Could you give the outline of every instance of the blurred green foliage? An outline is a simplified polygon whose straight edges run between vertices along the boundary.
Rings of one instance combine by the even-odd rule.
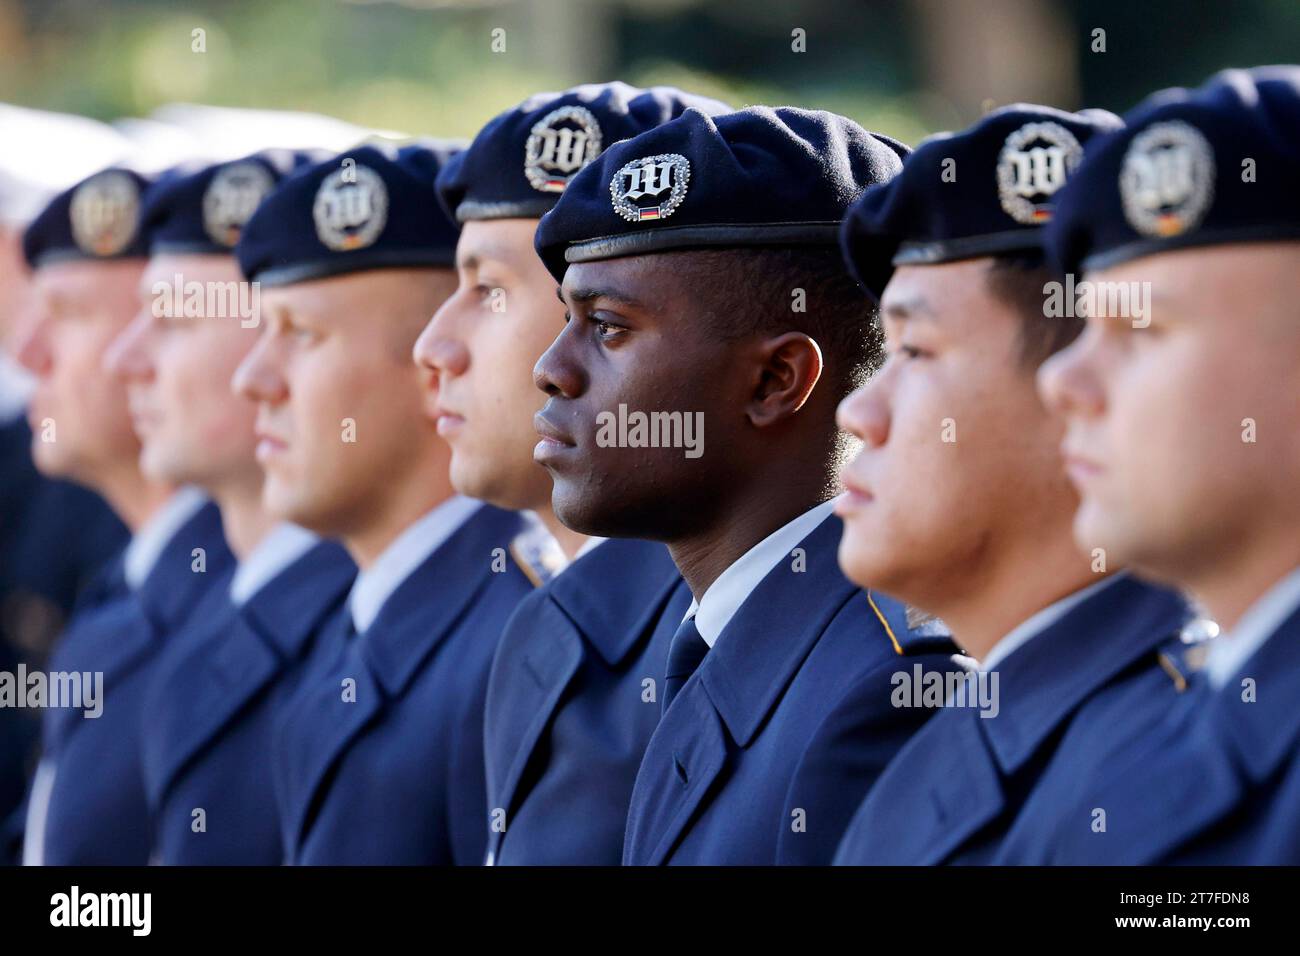
[[[368,126],[444,136],[470,136],[490,116],[534,92],[618,77],[637,84],[672,83],[736,103],[784,103],[835,110],[907,141],[969,121],[932,87],[919,47],[917,7],[935,0],[813,0],[776,4],[755,0],[365,0],[0,0],[0,100],[104,118],[142,114],[171,101],[322,112]],[[1074,86],[1085,103],[1123,110],[1151,88],[1195,82],[1218,67],[1291,59],[1300,47],[1300,0],[1251,0],[1203,5],[1182,0],[1022,0],[1046,4],[1066,20],[1079,52]],[[1104,24],[1111,47],[1105,56],[1087,56],[1088,30]],[[807,55],[789,56],[792,23],[808,31]],[[492,52],[493,29],[505,29],[506,50]],[[205,53],[192,52],[195,29],[204,30]]]

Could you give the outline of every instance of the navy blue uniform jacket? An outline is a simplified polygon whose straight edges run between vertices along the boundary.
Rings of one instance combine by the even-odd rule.
[[[836,560],[843,522],[831,515],[800,543],[807,565],[802,571],[786,560],[771,571],[745,601],[664,714],[649,743],[636,779],[626,830],[623,860],[628,865],[667,864],[769,865],[776,863],[829,863],[841,828],[835,821],[845,819],[859,796],[841,785],[833,771],[796,782],[795,771],[827,713],[854,686],[866,680],[881,729],[874,761],[879,766],[928,715],[923,708],[894,708],[889,700],[891,675],[918,662],[929,667],[944,667],[948,653],[933,653],[935,643],[887,625],[903,617],[902,606],[882,596],[869,596],[842,575]],[[824,769],[834,755],[826,752],[816,762]],[[845,753],[846,763],[856,764],[861,754]]]
[[[1220,690],[1197,674],[1181,705],[1149,733],[1129,736],[1097,773],[1077,782],[1074,792],[1060,794],[1052,841],[1010,840],[1001,854],[1010,862],[1033,863],[1148,865],[1300,865],[1300,658],[1300,610],[1283,623]]]
[[[1158,724],[1178,701],[1180,683],[1163,653],[1191,615],[1180,596],[1124,575],[1089,596],[999,663],[996,716],[984,717],[976,707],[945,706],[897,755],[855,814],[837,853],[836,863],[859,865],[919,865],[991,862],[1011,830],[1033,827],[1019,818],[1028,805],[1048,803],[1081,784],[1120,734],[1140,733],[1143,727]]]
[[[365,634],[349,636],[351,616],[341,615],[336,632],[321,636],[333,659],[323,668],[312,667],[285,710],[275,735],[274,772],[287,862],[298,864],[482,864],[489,827],[483,765],[483,712],[489,668],[504,625],[531,585],[517,565],[507,559],[494,570],[495,556],[505,555],[521,523],[518,515],[485,505],[479,508],[392,593]]]
[[[69,627],[54,650],[49,667],[54,671],[103,672],[103,715],[88,720],[78,708],[48,709],[43,726],[43,754],[55,764],[55,778],[48,805],[44,842],[44,863],[52,865],[142,865],[149,862],[152,838],[141,765],[142,735],[153,731],[143,706],[146,688],[164,648],[185,629],[196,606],[209,589],[228,586],[234,563],[222,534],[220,515],[215,505],[207,503],[174,534],[138,591],[127,590],[118,561],[108,572],[102,586],[87,594],[84,609],[75,610]],[[195,547],[206,552],[206,569],[202,574],[191,569]]]
[[[196,636],[164,654],[145,699],[150,725],[144,739],[144,776],[155,832],[155,859],[164,864],[210,865],[215,864],[276,865],[283,861],[283,846],[268,755],[275,718],[303,672],[322,629],[339,614],[357,569],[345,550],[337,543],[322,541],[309,549],[264,585],[241,607],[236,608],[225,591],[214,596],[221,601],[210,617],[193,623]]]
[[[632,786],[644,750],[661,712],[657,694],[676,624],[663,611],[677,589],[678,621],[691,599],[664,544],[634,540],[608,540],[574,562],[561,575],[523,600],[506,628],[493,663],[484,721],[489,812],[497,813],[489,838],[489,859],[496,864],[619,865]]]

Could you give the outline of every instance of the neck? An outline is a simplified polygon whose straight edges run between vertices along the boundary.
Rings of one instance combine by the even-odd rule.
[[[1092,571],[1089,557],[1079,553],[1067,528],[1053,536],[1022,542],[1010,552],[997,556],[985,554],[969,563],[978,576],[958,586],[945,586],[940,595],[922,606],[946,622],[964,652],[981,661],[998,641],[1031,616],[1059,600],[1100,580],[1107,574]]]
[[[1300,548],[1293,530],[1283,525],[1265,541],[1254,541],[1248,545],[1216,553],[1233,555],[1231,560],[1209,563],[1197,572],[1179,575],[1179,583],[1187,588],[1206,609],[1224,632],[1230,634],[1247,610],[1279,581],[1300,566]]]
[[[697,601],[724,571],[760,541],[812,508],[835,497],[836,490],[823,484],[800,488],[797,484],[765,483],[765,488],[756,488],[756,482],[742,494],[713,511],[711,523],[697,533],[668,542],[669,552]],[[780,489],[778,495],[772,492],[772,488]]]
[[[405,530],[436,507],[453,497],[455,492],[447,478],[448,462],[444,459],[419,474],[419,478],[390,488],[383,496],[374,499],[368,495],[360,506],[365,509],[364,520],[353,530],[337,533],[339,537],[360,570],[368,569],[392,542]]]
[[[277,522],[264,511],[261,502],[262,481],[260,473],[255,480],[233,483],[229,488],[212,489],[213,499],[218,505],[221,513],[224,536],[232,552],[238,560],[244,560]]]
[[[542,523],[557,541],[567,558],[573,560],[584,544],[589,540],[589,536],[573,531],[562,524],[555,515],[548,500],[546,505],[533,509]]]
[[[134,535],[149,520],[177,489],[175,485],[151,481],[141,473],[135,461],[102,467],[96,472],[93,483],[87,482],[108,504]]]

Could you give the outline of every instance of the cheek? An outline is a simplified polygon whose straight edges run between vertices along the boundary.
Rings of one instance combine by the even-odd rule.
[[[939,491],[947,482],[966,447],[962,441],[973,441],[976,435],[967,397],[952,389],[944,376],[914,376],[898,383],[891,397],[888,439],[882,451],[887,473],[895,494],[909,494],[918,487]]]
[[[1117,468],[1132,478],[1145,475],[1144,484],[1160,485],[1171,478],[1185,480],[1230,448],[1239,436],[1237,409],[1223,403],[1222,370],[1217,370],[1186,343],[1171,343],[1169,348],[1150,348],[1136,361],[1129,362],[1108,397]]]
[[[111,339],[110,335],[89,335],[82,337],[76,333],[89,331],[83,328],[69,327],[58,349],[54,380],[63,402],[81,409],[88,418],[103,420],[117,414],[125,415],[125,385],[102,368],[102,359]]]
[[[53,379],[62,391],[91,396],[96,391],[104,391],[103,386],[112,378],[99,367],[104,348],[98,337],[78,336],[80,329],[70,326],[65,326],[52,344],[52,353],[55,357]]]
[[[500,350],[499,359],[486,373],[479,386],[489,389],[492,403],[506,417],[502,420],[505,427],[517,429],[520,421],[531,430],[531,416],[545,404],[546,396],[533,382],[533,367],[551,341],[547,336],[537,334],[535,329],[529,333],[512,335],[507,348]]]

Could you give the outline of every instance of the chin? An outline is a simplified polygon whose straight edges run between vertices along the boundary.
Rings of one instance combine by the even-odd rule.
[[[612,532],[613,523],[607,518],[608,509],[597,502],[593,508],[593,502],[580,496],[565,494],[558,483],[553,490],[552,499],[552,507],[556,517],[565,527],[581,534],[605,537],[616,537],[621,536]]]
[[[268,516],[280,521],[290,521],[304,526],[305,510],[294,491],[281,482],[268,475],[264,482],[262,499],[263,507]]]
[[[33,441],[32,454],[33,462],[40,473],[48,477],[59,478],[74,478],[72,465],[64,450],[55,448],[55,443],[42,442],[37,436]]]
[[[1073,524],[1073,536],[1078,549],[1091,560],[1093,549],[1100,548],[1105,551],[1107,568],[1117,568],[1127,561],[1127,548],[1124,542],[1123,522],[1117,524],[1114,516],[1107,513],[1094,501],[1084,499],[1076,512]]]
[[[464,460],[466,456],[453,452],[448,477],[453,488],[458,494],[489,503],[501,508],[514,509],[528,506],[504,500],[510,496],[503,494],[504,484]]]
[[[147,450],[140,458],[140,469],[145,478],[153,482],[177,485],[196,483],[188,469],[176,467],[175,463],[168,460],[155,452],[151,454]]]
[[[873,561],[871,555],[853,542],[847,533],[841,540],[838,552],[838,563],[846,578],[863,588],[883,588],[880,583],[883,577],[878,561]]]

